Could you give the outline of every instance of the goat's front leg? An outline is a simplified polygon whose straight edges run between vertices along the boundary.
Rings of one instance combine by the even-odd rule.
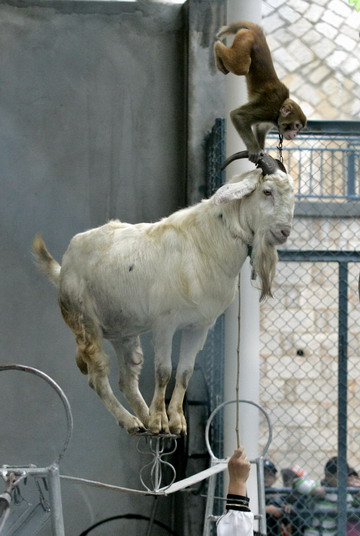
[[[187,429],[186,420],[183,411],[183,401],[188,384],[193,372],[196,356],[203,346],[205,342],[209,327],[209,326],[191,330],[184,330],[182,334],[179,361],[176,374],[176,384],[168,407],[169,427],[171,433],[186,435]]]
[[[155,356],[155,386],[154,395],[150,406],[149,429],[154,434],[162,433],[169,434],[170,432],[165,403],[165,398],[166,388],[171,375],[171,361],[172,341],[174,333],[173,329],[165,328],[165,322],[156,329],[153,330],[153,337]]]

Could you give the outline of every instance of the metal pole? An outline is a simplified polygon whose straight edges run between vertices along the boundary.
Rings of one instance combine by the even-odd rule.
[[[248,258],[242,267],[240,279],[240,318],[240,399],[252,399],[255,403],[259,401],[260,351],[260,316],[259,293],[251,281],[251,269]],[[224,399],[230,399],[234,398],[237,372],[238,312],[238,295],[225,313],[225,353],[224,376]],[[230,155],[244,148],[244,144],[235,129],[230,119],[230,112],[241,105],[247,103],[247,93],[245,77],[228,74],[226,78],[226,154]],[[243,20],[247,20],[261,24],[261,0],[227,0],[227,23]],[[250,415],[248,411],[241,411],[240,416],[240,441],[245,447],[247,452],[252,458],[256,458],[258,454],[258,448],[259,426],[258,415]],[[224,416],[224,456],[230,456],[236,447],[235,425],[236,419],[236,407],[226,409]],[[251,162],[237,161],[228,172],[231,176],[254,168]],[[252,500],[254,505],[257,505],[257,484],[255,475],[251,474],[247,483],[248,493]],[[233,40],[230,36],[228,44]]]
[[[338,508],[337,531],[338,536],[345,536],[347,523],[347,470],[346,466],[347,454],[347,350],[348,342],[347,338],[348,324],[347,298],[348,284],[348,262],[339,262],[339,269],[339,344],[338,373]]]
[[[48,478],[49,492],[51,512],[51,520],[52,524],[53,536],[65,536],[62,508],[62,504],[60,483],[59,468],[57,464],[53,464],[53,465],[49,467]]]
[[[216,485],[217,475],[212,475],[208,480],[207,499],[206,504],[204,524],[203,532],[203,536],[210,536],[213,519],[213,510],[215,493]],[[211,460],[211,466],[213,466],[216,462],[213,460]]]
[[[257,478],[258,490],[258,508],[259,526],[259,530],[260,534],[266,536],[267,532],[266,520],[265,501],[265,493],[264,470],[264,459],[262,456],[256,459]]]
[[[350,150],[347,154],[347,188],[345,192],[344,191],[344,195],[349,196],[355,196],[356,192],[356,186],[355,188],[356,183],[355,160],[355,152]]]

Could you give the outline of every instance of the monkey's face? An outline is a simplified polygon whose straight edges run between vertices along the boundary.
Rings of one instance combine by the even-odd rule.
[[[278,128],[281,135],[287,140],[291,140],[295,139],[298,134],[301,130],[306,124],[306,117],[299,106],[295,102],[290,99],[286,99],[283,104],[280,110],[278,122]]]
[[[291,140],[295,139],[298,134],[303,127],[304,125],[301,123],[297,121],[294,122],[287,125],[284,125],[284,129],[282,133],[280,129],[279,129],[281,133],[286,140]]]

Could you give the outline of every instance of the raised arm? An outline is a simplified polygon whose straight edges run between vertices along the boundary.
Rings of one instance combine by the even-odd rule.
[[[250,471],[250,463],[245,454],[244,447],[235,450],[228,463],[229,483],[226,506],[227,513],[219,519],[217,526],[217,536],[253,536],[253,515],[250,510],[249,505],[249,499],[246,492],[246,484]]]

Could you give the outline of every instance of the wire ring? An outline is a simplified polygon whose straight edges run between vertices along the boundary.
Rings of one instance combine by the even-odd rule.
[[[60,398],[63,404],[66,416],[67,426],[67,431],[65,440],[63,446],[58,455],[55,459],[53,463],[58,464],[64,455],[67,449],[70,442],[73,430],[73,418],[70,404],[64,392],[56,382],[45,373],[35,368],[23,365],[17,364],[11,364],[9,365],[0,365],[0,372],[8,370],[15,370],[33,374],[45,380],[56,392]]]
[[[271,422],[268,415],[262,407],[255,403],[251,401],[247,400],[232,400],[230,401],[226,401],[221,404],[216,408],[213,411],[208,418],[205,430],[205,440],[207,449],[210,456],[212,460],[217,461],[219,460],[215,455],[212,450],[210,443],[209,437],[210,427],[212,421],[218,412],[224,407],[230,404],[239,403],[245,403],[254,406],[260,410],[265,417],[268,427],[269,432],[268,435],[268,439],[265,446],[260,454],[261,458],[265,456],[268,450],[272,440],[272,427]]]

